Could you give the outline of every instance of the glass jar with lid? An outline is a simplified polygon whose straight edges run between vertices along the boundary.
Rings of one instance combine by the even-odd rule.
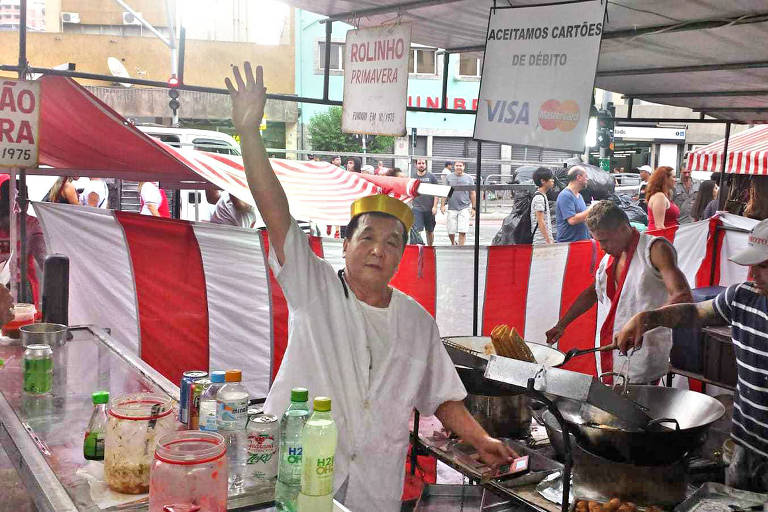
[[[223,437],[219,433],[189,430],[174,432],[159,438],[155,451],[150,473],[149,512],[163,512],[167,510],[194,510],[200,512],[225,512],[227,508],[228,475],[227,468],[226,445]]]
[[[129,494],[141,494],[149,491],[149,474],[157,439],[168,433],[175,431],[177,426],[173,412],[173,401],[168,396],[148,393],[139,393],[119,397],[111,401],[109,410],[104,449],[104,469],[105,481],[113,491]]]

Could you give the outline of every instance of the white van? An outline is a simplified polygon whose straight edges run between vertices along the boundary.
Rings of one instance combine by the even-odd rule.
[[[136,126],[142,132],[171,146],[179,148],[189,148],[204,151],[232,155],[241,155],[241,150],[236,140],[228,134],[215,131],[183,128],[173,128],[158,126]],[[208,221],[214,210],[215,205],[211,205],[207,202],[204,191],[198,190],[182,189],[180,193],[181,200],[180,217],[185,220],[202,221]]]

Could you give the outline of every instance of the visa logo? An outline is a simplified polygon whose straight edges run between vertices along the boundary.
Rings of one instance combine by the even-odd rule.
[[[487,117],[490,122],[494,122],[508,124],[529,124],[529,102],[523,102],[521,103],[515,100],[510,101],[504,100],[485,100],[487,108]]]

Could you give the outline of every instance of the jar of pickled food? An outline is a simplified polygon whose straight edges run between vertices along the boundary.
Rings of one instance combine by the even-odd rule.
[[[150,469],[157,441],[162,436],[176,430],[176,422],[173,413],[173,402],[170,397],[158,394],[140,393],[118,397],[110,402],[104,448],[104,469],[105,481],[113,491],[129,494],[140,494],[149,492]]]

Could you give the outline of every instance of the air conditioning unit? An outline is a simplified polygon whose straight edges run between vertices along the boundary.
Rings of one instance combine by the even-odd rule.
[[[123,25],[141,25],[141,23],[137,17],[131,12],[124,11],[122,14]],[[141,16],[141,13],[136,13],[140,16]]]
[[[80,14],[75,12],[61,12],[61,21],[64,23],[80,23]]]

